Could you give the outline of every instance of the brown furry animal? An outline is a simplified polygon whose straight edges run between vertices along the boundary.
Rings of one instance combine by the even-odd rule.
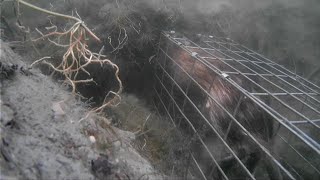
[[[200,49],[192,49],[193,55],[176,44],[169,47],[167,54],[166,61],[163,65],[168,71],[174,79],[190,98],[195,100],[201,112],[205,114],[210,123],[228,143],[238,156],[244,163],[250,172],[253,172],[261,158],[263,157],[261,151],[257,146],[247,135],[232,119],[228,114],[229,113],[247,130],[264,145],[268,146],[270,143],[274,134],[274,127],[272,118],[250,99],[245,96],[237,89],[219,74],[211,69],[206,65],[210,64],[219,70],[228,68],[229,67],[217,58],[213,58],[210,54]],[[229,173],[234,170],[233,166],[238,162],[229,154],[224,154],[219,160],[219,164],[225,173]],[[246,78],[239,76],[229,76],[233,81],[250,92],[254,91],[254,86]],[[212,162],[209,161],[205,171],[206,176],[212,177],[214,179],[222,179],[221,175],[218,170],[212,167]],[[206,123],[202,119],[197,117],[190,120],[197,130]],[[194,107],[187,107],[183,105],[183,109],[188,109],[183,113],[188,114],[195,113]],[[212,141],[212,138],[205,134],[203,138],[205,142]],[[213,52],[215,56],[219,57],[223,56],[221,53]],[[183,96],[180,91],[180,95],[175,95],[177,100]],[[203,58],[195,58],[197,57],[207,57],[211,56],[211,58],[207,58],[205,63]],[[232,172],[235,176],[240,175]],[[212,131],[211,129],[207,128],[207,131]],[[200,155],[202,150],[198,150]],[[198,145],[195,149],[199,149]],[[218,105],[219,103],[223,108]]]
[[[194,79],[202,88],[198,88],[198,91],[205,91],[213,97],[218,102],[217,103],[212,99],[210,97],[206,97],[204,101],[205,103],[205,107],[210,115],[211,123],[217,128],[224,132],[229,126],[231,119],[223,109],[218,106],[218,103],[226,109],[229,113],[234,114],[234,117],[251,133],[267,142],[272,138],[273,132],[273,123],[270,116],[251,100],[245,97],[241,92],[219,75],[197,59],[197,58],[191,56],[189,52],[180,48],[173,55],[172,59]],[[247,90],[251,91],[255,90],[251,82],[243,77],[235,75],[236,76],[231,76],[232,80],[242,87],[246,87]],[[215,59],[207,59],[208,62],[219,69],[222,69],[228,66],[217,58]],[[231,129],[230,134],[227,138],[235,138],[237,141],[243,134],[238,127],[232,126],[237,129]],[[176,75],[176,77],[184,77],[179,79],[180,83],[187,82],[190,78],[185,74]],[[199,56],[203,56],[206,52],[202,50],[197,50],[195,51]],[[183,71],[175,71],[179,73]]]

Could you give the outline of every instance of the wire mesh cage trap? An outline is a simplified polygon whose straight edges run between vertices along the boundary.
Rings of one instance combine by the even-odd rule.
[[[259,54],[227,38],[211,36],[198,35],[192,41],[184,36],[173,31],[162,33],[159,45],[158,57],[155,63],[156,73],[156,82],[154,88],[156,106],[160,113],[165,114],[179,132],[185,139],[182,145],[184,150],[180,155],[184,154],[186,161],[182,166],[180,175],[186,178],[221,179],[320,179],[320,133],[319,129],[320,121],[320,87],[297,75]]]

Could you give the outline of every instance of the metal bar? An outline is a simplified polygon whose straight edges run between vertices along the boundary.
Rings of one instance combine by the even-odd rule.
[[[167,108],[166,107],[166,106],[162,100],[158,92],[154,86],[154,91],[155,91],[162,105],[170,119],[175,128],[177,127]],[[209,150],[208,152],[211,158],[213,158],[213,160],[215,163],[217,167],[225,178],[228,180],[228,179],[218,163],[217,162],[215,158],[213,156]],[[175,102],[175,100],[171,97],[169,92],[167,90],[165,86],[160,82],[163,87],[160,89],[165,89],[168,94],[173,101]],[[158,76],[156,74],[157,79],[160,80]],[[208,149],[206,146],[205,148],[208,150]]]
[[[164,85],[161,81],[159,81],[163,88],[167,93],[167,95],[169,95],[171,99],[174,103],[180,112],[184,117],[186,121],[187,121],[194,132],[198,137],[201,143],[209,154],[211,158],[214,162],[219,170],[226,179],[228,179],[228,178],[216,160],[212,154],[209,149],[203,141],[201,137],[198,133],[196,129],[195,129],[193,125],[190,121],[181,110],[177,104],[174,99]],[[236,160],[237,158],[237,157],[229,146],[226,142],[222,141],[226,146],[230,148],[230,152],[234,154]],[[161,98],[157,92],[156,88],[155,90],[159,98],[160,100]],[[157,75],[156,74],[156,78],[159,80],[160,80]],[[164,104],[163,103],[165,109],[166,108]],[[219,134],[216,135],[219,136]],[[242,163],[241,160],[240,163]],[[244,168],[246,168],[245,165]],[[161,66],[160,63],[159,65]],[[253,177],[252,179],[254,179]]]
[[[250,177],[251,179],[255,179],[250,172],[237,156],[230,146],[224,140],[215,128],[207,119],[201,112],[198,108],[193,102],[184,92],[179,85],[170,75],[161,65],[161,64],[158,63],[158,64],[172,81],[174,82],[181,92],[182,93],[183,93],[192,105],[206,122],[211,128],[223,143],[228,149],[238,162],[241,166],[246,172]],[[198,136],[200,141],[204,143],[202,144],[205,144],[195,128],[194,127],[192,123],[190,121],[181,110],[176,102],[169,92],[167,91],[168,94],[171,98],[180,112],[184,117],[187,121],[191,127]],[[165,86],[160,82],[164,88],[166,90]],[[206,145],[205,148],[207,148]],[[170,58],[169,55],[168,57]],[[157,75],[156,76],[157,78]],[[208,150],[209,152],[209,149]]]
[[[266,74],[259,74],[260,75],[263,76],[272,76],[285,77],[289,77],[286,75],[280,75]],[[222,71],[223,73],[230,74],[242,74],[238,72],[227,71]],[[258,75],[254,73],[244,73],[242,72],[243,75],[255,76],[259,76]],[[232,65],[227,64],[230,66]]]
[[[305,93],[269,93],[272,95],[278,96],[289,95],[289,94],[294,95],[305,95]],[[268,93],[249,93],[252,95],[261,96],[270,95]],[[316,95],[318,94],[312,93],[308,93],[307,94],[312,95]]]
[[[304,79],[281,66],[277,64],[275,64],[272,66],[267,66],[270,67],[272,69],[274,69],[284,74],[287,74],[285,73],[281,70],[280,70],[274,66],[276,66],[278,66],[284,70],[294,75],[296,76],[294,77],[290,76],[291,79],[298,82],[297,80],[297,78],[301,78],[304,82],[305,81],[310,84],[318,88],[319,91],[319,87],[314,84]],[[263,62],[267,61],[272,63],[272,61],[268,59],[257,53],[250,53],[243,51],[243,54],[245,54],[259,61]],[[302,85],[306,88],[307,88],[312,91],[315,92],[316,92],[315,90],[302,83],[299,82]],[[242,50],[239,47],[235,46],[232,47],[234,47],[240,50]],[[265,61],[263,61],[259,58],[263,58]],[[252,56],[252,55],[256,55],[257,56]],[[257,61],[253,61],[251,62],[255,62]],[[222,46],[224,45],[219,45]],[[255,57],[258,56],[260,57]],[[230,46],[232,46],[231,44]]]
[[[265,78],[260,75],[261,77],[270,83],[271,83],[278,88],[289,94],[290,96],[299,101],[303,104],[307,106],[311,109],[319,114],[320,114],[320,112],[313,107],[303,101],[295,96],[293,96],[293,94],[288,92],[287,90],[275,84],[271,81]],[[282,81],[286,82],[288,84],[298,90],[299,90],[298,88],[291,84],[292,83],[287,82],[283,79],[278,76],[275,76]],[[303,94],[319,102],[320,104],[320,101],[319,101],[313,97],[309,95],[311,93],[308,93],[304,92]],[[259,67],[264,69],[270,73],[273,73],[269,71],[262,67],[260,67],[260,66],[256,64],[256,66],[259,66]],[[319,93],[312,93],[316,95],[320,95]],[[243,66],[245,66],[251,70],[250,68],[245,65]],[[241,64],[243,65],[242,62]],[[253,61],[252,63],[254,63]],[[252,71],[254,71],[253,69]],[[296,112],[298,112],[297,110]]]
[[[310,140],[309,136],[308,136],[302,131],[298,128],[294,126],[292,126],[288,120],[276,111],[267,105],[259,99],[254,97],[250,96],[250,94],[236,83],[230,80],[231,79],[225,79],[232,84],[237,87],[252,100],[258,104],[262,108],[278,121],[280,124],[288,129],[295,135],[312,149],[318,153],[319,154],[320,154],[319,147],[320,149],[319,144],[315,144],[312,139]],[[222,76],[218,68],[215,67],[211,65],[211,66],[202,61],[201,59],[197,58],[197,59],[205,65],[222,78]],[[245,75],[246,78],[255,84],[259,86],[261,85],[259,85],[246,76]],[[180,46],[183,50],[184,49],[189,52],[188,49],[186,49]],[[286,123],[287,121],[287,124],[286,125],[283,121],[284,119]],[[167,35],[167,38],[170,38],[170,36],[168,37]],[[172,42],[176,43],[178,45],[175,41]]]
[[[270,72],[270,73],[276,75],[277,77],[277,75],[273,73],[263,67],[260,66],[256,64],[256,61],[251,61],[241,55],[236,53],[232,51],[229,51],[234,53],[232,54],[236,54],[236,55],[248,60],[249,61],[260,68],[264,69],[266,71]],[[273,66],[272,65],[278,65],[274,63],[271,65],[270,66],[270,62],[269,64],[265,64],[269,67],[273,69],[275,69],[283,74],[287,74],[277,69]],[[303,92],[303,91],[293,85],[285,80],[281,78],[279,79],[285,82],[296,89],[302,92]],[[294,77],[287,75],[287,77],[288,77],[295,80],[295,77]],[[250,55],[249,56],[258,60],[260,60],[255,57]],[[318,94],[320,93],[313,91],[315,90],[308,88],[311,90]],[[231,56],[224,54],[226,53],[221,52],[225,55],[230,57]],[[213,47],[209,44],[206,44],[211,47]],[[233,58],[236,62],[238,60],[236,60]],[[306,85],[302,84],[300,85],[304,85],[304,86]],[[211,52],[210,54],[212,55]],[[214,46],[213,48],[215,48]],[[285,69],[284,67],[283,69]]]
[[[305,79],[302,77],[296,74],[285,68],[282,65],[276,64],[280,67],[284,69],[292,74],[295,74],[296,76],[296,77],[300,78],[305,81],[317,88],[319,91],[320,89],[320,87],[317,85],[306,79]],[[258,53],[254,51],[243,45],[238,44],[241,45],[239,46],[245,49],[253,54],[255,54],[259,56],[265,60],[271,63],[275,63],[273,61]],[[274,67],[273,68],[281,72],[280,70]],[[260,61],[262,60],[257,58],[255,57],[253,57],[255,58],[259,60]],[[234,47],[238,49],[240,48],[236,47]],[[229,45],[233,46],[232,44]],[[246,53],[245,50],[244,53]],[[293,80],[295,80],[294,78]]]
[[[187,94],[189,93],[189,89],[191,84],[191,80],[189,78],[188,83],[186,91],[186,95]],[[195,59],[192,65],[191,70],[193,73],[194,69],[194,68],[196,61]],[[183,112],[184,110],[185,105],[186,101],[186,98],[185,98],[183,103],[182,110]]]
[[[282,68],[291,73],[296,75],[296,78],[299,78],[307,82],[312,85],[318,89],[319,92],[320,88],[319,86],[304,78],[294,73],[289,70],[278,64],[276,65]],[[272,61],[257,53],[256,54],[269,61],[269,62],[273,62]],[[282,71],[280,70],[275,67],[272,68],[279,70],[277,71]],[[297,79],[292,79],[295,80]]]
[[[203,178],[203,179],[207,180],[207,179],[203,172],[198,163],[191,152],[190,153],[190,154],[193,160],[201,174]]]
[[[287,77],[295,81],[300,83],[300,85],[301,85],[308,88],[311,91],[320,95],[319,92],[316,91],[302,83],[301,83],[298,81],[297,81],[296,77],[290,76],[274,67],[274,65],[280,66],[282,68],[286,70],[292,74],[293,74],[293,73],[277,64],[269,65],[271,64],[266,64],[269,68],[274,69],[275,69],[283,74],[286,74],[286,76],[280,76],[271,72],[263,67],[262,67],[255,62],[257,61],[252,61],[250,62],[254,64],[260,68],[264,69],[264,70],[269,72],[274,75],[276,76],[274,77]],[[307,93],[303,91],[294,85],[293,85],[287,81],[282,78],[278,78],[283,81],[292,87],[301,92],[305,93]],[[253,56],[249,55],[251,57],[259,60],[258,58]],[[313,99],[315,100],[319,103],[320,103],[317,99]],[[237,55],[242,57],[242,56],[237,54]],[[246,57],[245,59],[247,59]],[[302,80],[304,80],[303,78]]]
[[[239,59],[234,59],[224,58],[218,57],[221,59],[219,60],[226,61],[234,61],[239,62],[237,61],[242,62],[248,62],[246,63],[254,62],[260,64],[273,65],[277,65],[274,63],[268,63],[259,61],[247,60],[240,59],[238,60]],[[207,59],[217,59],[212,57],[207,56],[209,57],[205,56],[201,56],[202,58]]]
[[[306,95],[319,103],[320,103],[320,101],[313,97],[308,95],[308,93],[303,91],[294,85],[293,85],[284,79],[283,78],[287,77],[291,79],[293,79],[293,77],[291,76],[285,76],[273,75],[290,86],[299,91],[305,94]],[[313,91],[316,95],[320,95],[320,93],[317,92],[313,90],[310,91]],[[258,65],[257,66],[261,68],[262,68],[271,73],[273,73],[269,71],[262,67]],[[304,86],[306,85],[300,84]],[[252,63],[256,64],[253,62],[252,62]]]
[[[273,65],[278,66],[283,69],[289,72],[290,73],[295,75],[295,77],[289,76],[292,80],[297,81],[297,78],[299,78],[303,80],[317,88],[319,91],[320,89],[320,87],[316,85],[310,81],[306,79],[305,79],[298,75],[285,68],[281,65],[275,63],[269,59],[258,53],[250,49],[245,46],[239,44],[235,45],[233,44],[235,43],[229,43],[229,45],[235,48],[241,50],[239,51],[243,51],[243,53],[248,55],[264,63],[266,62],[264,61],[268,61],[267,65]],[[280,72],[284,74],[286,74],[277,68],[273,66],[268,66],[271,67],[273,69],[275,69]],[[302,83],[301,85],[305,86],[306,87],[310,90],[316,93],[318,93],[317,92],[307,86]],[[260,57],[258,58],[251,55],[256,55]],[[225,38],[217,37],[216,38],[220,39],[224,39]],[[209,36],[209,38],[211,38],[215,36]],[[261,60],[260,58],[262,58],[265,60],[263,61]],[[239,46],[243,49],[241,49],[237,46]],[[248,50],[246,51],[242,50],[244,49]],[[254,62],[256,62],[255,60]]]
[[[172,39],[179,40],[187,40],[184,38],[179,38],[175,37]],[[229,44],[229,42],[227,43],[223,42],[219,42],[219,43],[224,44]],[[232,43],[235,45],[239,45],[240,44]]]
[[[292,124],[303,124],[308,123],[308,121],[291,121]],[[316,123],[320,122],[320,119],[311,120],[314,121],[312,122]]]
[[[233,51],[228,49],[223,49],[223,50],[218,48],[214,49],[208,48],[202,48],[202,49],[214,51],[218,50],[223,51]],[[188,46],[184,45],[185,47],[189,48],[200,49],[198,47],[194,46]],[[238,52],[242,52],[240,51],[235,51]],[[205,40],[204,42],[206,42]]]
[[[160,99],[160,94],[159,96],[158,92],[154,86],[154,90],[158,96],[158,97],[166,112],[169,117],[169,118],[171,121],[174,127],[176,127],[176,125],[168,110],[164,104],[161,98]]]
[[[179,67],[181,69],[186,73],[188,77],[192,79],[195,83],[200,88],[224,111],[225,111],[228,116],[250,137],[251,141],[252,140],[259,146],[261,150],[275,162],[287,175],[293,179],[295,179],[294,178],[278,161],[268,152],[266,148],[259,143],[248,131],[248,130],[243,127],[225,108],[220,104],[216,101],[217,100],[203,88],[195,79],[178,64],[167,54],[166,54],[172,62],[176,63]],[[213,128],[213,127],[208,120],[204,117],[209,126]],[[195,105],[196,110],[199,111],[199,110]],[[165,52],[161,49],[164,54]],[[221,136],[218,133],[219,137]],[[191,103],[193,103],[192,100]],[[220,75],[219,73],[218,75]]]
[[[274,98],[280,102],[282,104],[301,117],[307,120],[311,124],[320,129],[320,127],[316,124],[311,121],[310,120],[310,119],[290,106],[291,105],[288,105],[280,99],[275,96],[271,95],[270,92],[265,89],[266,88],[260,87],[262,88]],[[250,68],[244,64],[240,62],[237,62],[240,64],[244,66],[250,70],[255,73],[262,78],[276,87],[287,93],[290,93],[281,87],[277,85],[271,81],[260,75],[255,71]],[[319,114],[320,114],[320,112],[312,107],[308,104],[307,104],[298,98],[289,94],[290,96],[304,104]],[[216,55],[211,54],[212,53],[206,52],[214,56]],[[273,73],[267,70],[265,71],[268,71],[269,73]],[[241,72],[234,68],[236,70],[240,73]],[[208,45],[211,47],[212,47],[209,43]],[[227,56],[229,56],[228,54]],[[254,63],[253,61],[252,63]]]
[[[301,117],[307,120],[311,120],[310,119],[306,117],[302,114],[290,106],[285,103],[281,100],[275,96],[270,95],[282,104]],[[244,66],[250,70],[254,72],[259,76],[265,80],[283,91],[288,93],[287,91],[277,85],[260,75],[255,71],[243,64],[244,63],[238,62],[239,63],[243,66]],[[316,110],[312,107],[301,100],[297,98],[294,96],[292,96],[292,97],[301,102],[313,110],[318,113],[320,113],[320,112]],[[190,42],[198,47],[203,51],[209,54],[218,59],[220,59],[217,57],[213,54],[203,49],[198,45],[195,43],[191,41]],[[222,62],[238,72],[243,75],[244,74],[232,66],[228,64],[227,63],[222,61]],[[267,92],[270,94],[270,92],[266,90],[266,89],[259,85],[255,83],[255,84],[266,92]],[[309,121],[311,124],[320,129],[320,127],[312,122],[313,121]],[[232,58],[231,56],[224,54],[226,53],[220,52],[223,54],[227,56]],[[209,44],[206,44],[209,46],[215,49],[215,47],[213,47]],[[272,74],[273,73],[267,70],[265,71],[267,71]],[[209,64],[213,66],[210,62]],[[251,81],[252,81],[250,78],[248,79]],[[218,49],[217,51],[219,51]],[[234,54],[236,54],[235,52]],[[238,56],[240,56],[239,54]]]
[[[292,108],[281,100],[275,96],[274,95],[270,95],[282,104],[301,117],[305,119],[311,124],[317,128],[319,129],[320,127],[302,114],[300,113],[296,110]],[[317,147],[317,151],[319,151],[320,147],[319,143],[317,142],[307,135],[297,127],[287,120],[288,123],[294,127],[295,127],[294,129],[298,130],[300,134],[301,134],[307,139],[316,147]],[[269,94],[270,94],[270,92],[258,84],[253,81],[249,78],[250,81],[254,83],[259,87]],[[279,88],[280,88],[280,87],[276,85],[272,82],[268,80],[261,76],[259,77],[261,77],[270,83]],[[241,72],[235,68],[232,68],[235,70],[239,72],[239,73],[243,73]],[[299,101],[305,104],[304,102],[299,99]],[[286,92],[288,91],[286,91],[281,88],[285,93]],[[208,53],[214,56],[214,55],[208,52],[206,53]],[[297,99],[294,95],[293,97],[296,99]],[[248,66],[247,68],[251,70]],[[253,69],[252,71],[256,73]],[[270,108],[273,108],[269,106],[267,106]],[[239,62],[241,64],[244,66],[243,64]],[[309,106],[308,103],[307,105]],[[205,51],[204,49],[203,51]],[[270,71],[269,73],[271,73]]]
[[[281,140],[285,143],[299,156],[307,163],[319,174],[320,174],[320,171],[309,162],[300,152],[296,149],[284,138],[278,134],[277,136],[279,136]]]

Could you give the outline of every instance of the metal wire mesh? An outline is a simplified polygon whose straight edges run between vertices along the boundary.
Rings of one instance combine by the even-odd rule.
[[[174,126],[190,140],[187,144],[190,163],[186,165],[184,176],[207,179],[297,179],[320,178],[320,133],[319,129],[320,119],[320,87],[288,70],[259,54],[227,38],[200,35],[193,41],[175,32],[163,32],[159,45],[159,51],[156,63],[156,81],[154,89],[156,96],[155,101],[158,108],[168,116]],[[250,110],[244,107],[252,107],[253,121],[246,122],[246,118],[241,119],[241,115],[250,117]],[[272,125],[268,122],[255,120],[256,119],[271,119]],[[236,97],[237,101],[232,101],[232,94],[238,94]],[[272,134],[268,133],[268,128],[263,126],[271,126]],[[224,117],[224,123],[214,117]],[[221,90],[215,90],[218,86],[224,88]],[[256,156],[263,157],[257,162]],[[218,91],[224,94],[217,94]]]

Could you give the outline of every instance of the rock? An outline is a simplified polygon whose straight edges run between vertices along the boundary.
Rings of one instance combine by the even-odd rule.
[[[108,158],[108,156],[101,156],[96,159],[91,161],[91,168],[96,177],[98,177],[100,179],[104,179],[106,177],[111,175],[111,170],[113,166],[110,162]]]
[[[6,126],[10,124],[11,123],[12,123],[14,116],[14,111],[7,105],[5,105],[0,102],[1,111],[0,112],[0,121],[3,126]]]

